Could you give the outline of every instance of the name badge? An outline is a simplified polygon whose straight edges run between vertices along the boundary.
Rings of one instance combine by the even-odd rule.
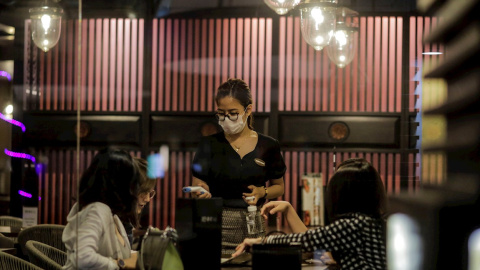
[[[257,165],[264,167],[265,166],[265,162],[263,160],[256,158],[254,160]]]

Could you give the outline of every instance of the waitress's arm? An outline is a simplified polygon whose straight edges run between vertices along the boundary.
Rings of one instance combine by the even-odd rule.
[[[270,186],[265,188],[269,191],[268,192],[266,198],[269,199],[271,199],[279,197],[283,195],[284,193],[284,181],[283,177],[280,177],[282,178],[269,180],[270,184]],[[265,190],[262,192],[264,192],[263,195],[265,195]]]
[[[248,186],[248,187],[251,191],[251,193],[243,193],[243,197],[246,202],[251,205],[256,205],[257,201],[262,198],[271,199],[276,198],[283,195],[284,193],[284,182],[283,177],[278,179],[269,180],[270,184],[270,186],[269,187],[265,187],[261,186],[259,187],[252,185]],[[251,201],[247,201],[246,198],[251,196],[255,196],[255,200]]]
[[[192,179],[192,186],[198,186],[202,187],[206,190],[208,191],[208,192],[204,194],[200,194],[200,192],[192,192],[192,197],[197,198],[201,198],[205,199],[206,198],[211,198],[212,196],[210,192],[209,186],[202,180],[198,178],[194,177]]]

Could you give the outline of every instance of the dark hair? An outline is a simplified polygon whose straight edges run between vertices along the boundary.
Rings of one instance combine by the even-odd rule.
[[[243,80],[234,78],[230,78],[225,82],[218,87],[215,99],[217,106],[220,100],[226,97],[230,97],[234,98],[239,101],[242,106],[246,108],[249,105],[253,103],[252,98],[251,91],[247,83]],[[253,112],[247,117],[247,124],[249,128],[253,130]]]
[[[138,224],[138,216],[136,212],[137,206],[137,197],[139,190],[140,180],[141,176],[137,165],[128,152],[117,149],[108,148],[99,151],[94,158],[89,166],[83,174],[80,180],[79,195],[79,208],[81,209],[91,203],[96,202],[101,202],[109,206],[113,214],[115,214],[124,222],[130,222],[136,225]]]
[[[156,182],[156,179],[152,179],[148,178],[147,174],[148,164],[147,160],[143,159],[144,158],[133,157],[134,162],[137,164],[139,171],[140,176],[139,189],[139,194],[144,193],[150,192],[155,186]]]
[[[332,222],[337,219],[342,215],[350,213],[361,213],[376,218],[382,218],[386,213],[386,192],[382,181],[376,169],[367,161],[361,158],[353,158],[342,162],[338,167],[337,172],[333,175],[328,184],[327,191],[327,199],[326,204],[329,221]]]

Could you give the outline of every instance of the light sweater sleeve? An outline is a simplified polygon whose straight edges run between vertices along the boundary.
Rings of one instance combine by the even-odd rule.
[[[114,219],[109,218],[112,214],[108,206],[95,205],[87,212],[85,217],[79,226],[78,233],[78,268],[81,269],[119,269],[119,268],[116,262],[113,258],[105,257],[97,253],[101,236],[108,233],[106,232]]]

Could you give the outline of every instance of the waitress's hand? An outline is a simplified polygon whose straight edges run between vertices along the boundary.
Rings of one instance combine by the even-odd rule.
[[[213,197],[209,191],[209,186],[207,184],[203,183],[200,183],[196,185],[199,186],[203,188],[209,192],[207,192],[203,194],[200,193],[202,192],[198,192],[194,193],[195,197],[201,199],[208,199]]]
[[[263,198],[265,194],[265,188],[263,187],[257,187],[253,185],[248,186],[248,187],[251,191],[251,193],[243,193],[243,197],[244,201],[248,203],[250,205],[256,205],[259,199]],[[253,196],[256,198],[252,201],[248,201],[247,202],[246,197]]]

